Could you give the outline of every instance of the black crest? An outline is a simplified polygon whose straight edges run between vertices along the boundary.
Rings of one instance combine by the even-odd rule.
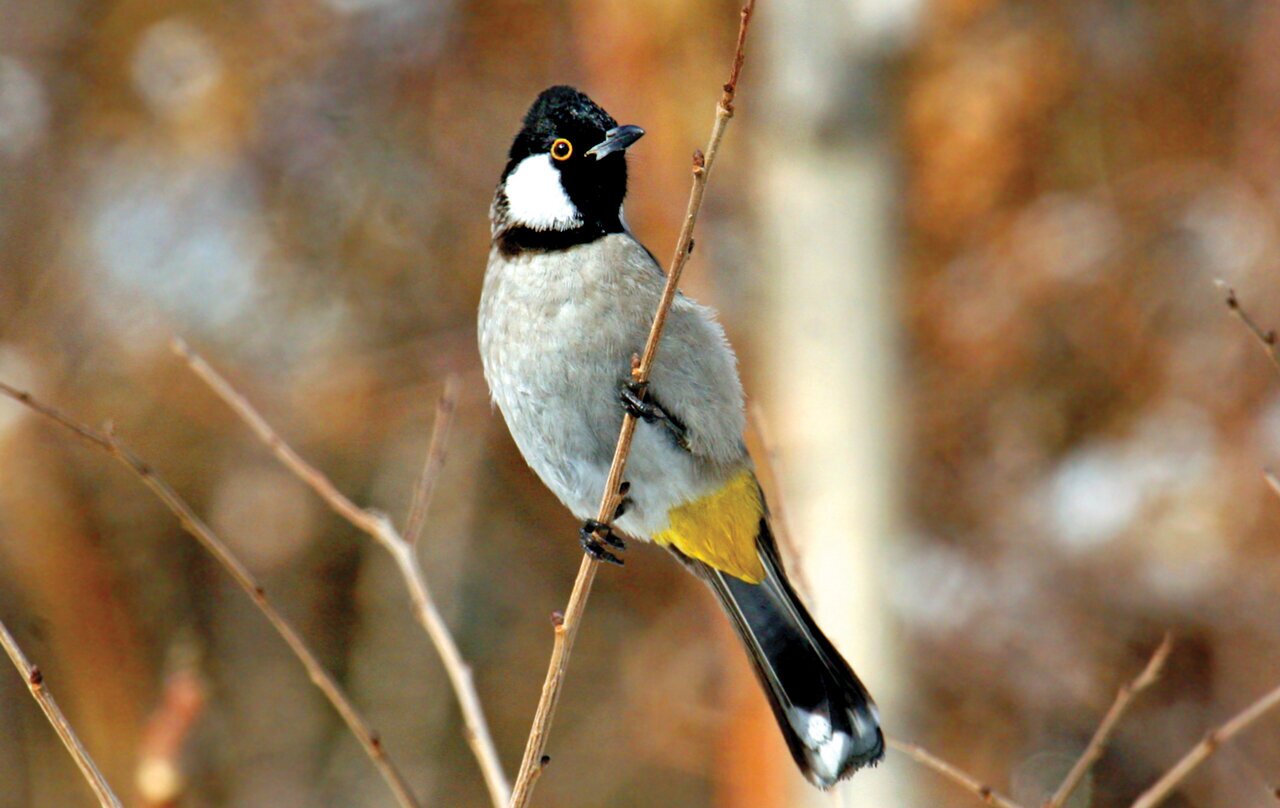
[[[557,249],[594,240],[606,234],[624,231],[619,213],[626,192],[627,176],[625,156],[620,150],[599,159],[586,153],[605,139],[606,133],[617,126],[616,120],[586,95],[575,88],[563,85],[550,87],[539,94],[524,118],[523,127],[512,143],[507,164],[502,176],[502,182],[525,158],[550,152],[557,139],[567,139],[573,148],[568,159],[551,161],[560,174],[562,186],[581,216],[583,225],[571,231],[548,232],[528,230],[514,223],[498,233],[499,246],[511,252],[529,249]],[[500,195],[498,209],[505,210],[504,201]]]
[[[577,156],[581,157],[587,149],[603,140],[606,132],[618,125],[615,119],[583,93],[573,87],[561,85],[551,87],[541,92],[526,114],[523,127],[513,143],[509,155],[513,164],[531,155],[548,151],[556,138],[567,138],[573,145]]]

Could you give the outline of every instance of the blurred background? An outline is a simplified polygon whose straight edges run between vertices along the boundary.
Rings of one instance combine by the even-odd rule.
[[[1263,324],[1280,325],[1280,4],[1266,0],[793,0],[761,3],[735,118],[709,193],[685,289],[719,309],[778,458],[769,489],[785,514],[796,575],[816,612],[879,699],[889,735],[921,743],[1031,806],[1045,798],[1083,747],[1120,684],[1135,675],[1168,629],[1177,641],[1165,677],[1134,706],[1072,808],[1125,806],[1206,731],[1280,681],[1280,504],[1260,472],[1280,459],[1280,386],[1257,346],[1223,306],[1225,281]],[[450,372],[464,385],[452,442],[421,550],[430,582],[475,676],[508,774],[514,776],[551,647],[550,612],[564,606],[579,559],[575,522],[528,471],[486,398],[473,324],[488,247],[487,205],[521,115],[544,85],[571,82],[648,135],[631,153],[630,223],[657,255],[668,256],[687,199],[689,152],[705,140],[738,25],[735,2],[446,0],[0,1],[0,376],[95,425],[108,419],[222,533],[365,711],[425,805],[482,806],[487,800],[444,675],[388,558],[303,489],[166,348],[179,333],[222,369],[298,449],[358,501],[403,518],[426,448],[435,402]],[[0,401],[0,611],[129,806],[392,806],[374,769],[263,618],[133,476],[11,402]],[[742,655],[707,593],[656,549],[633,548],[625,568],[601,571],[580,637],[535,800],[543,806],[966,806],[977,800],[899,755],[825,796],[797,776]],[[93,800],[15,673],[0,670],[0,808],[80,806]],[[1270,717],[1208,761],[1169,806],[1264,806],[1280,780],[1280,718]],[[141,762],[168,762],[167,780]]]

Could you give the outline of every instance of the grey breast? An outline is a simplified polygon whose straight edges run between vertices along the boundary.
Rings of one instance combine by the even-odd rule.
[[[623,416],[617,396],[619,385],[628,378],[633,355],[642,350],[666,279],[650,254],[628,234],[616,234],[566,251],[506,257],[493,251],[481,303],[480,340],[485,371],[493,396],[526,460],[554,493],[580,518],[595,515]],[[627,474],[635,483],[632,509],[617,525],[629,534],[646,538],[664,527],[668,509],[713,490],[748,461],[742,442],[744,423],[743,396],[733,353],[711,311],[679,295],[669,317],[652,379],[654,393],[689,427],[690,451],[679,448],[662,426],[642,423],[637,430]]]
[[[553,253],[531,253],[509,258],[493,250],[486,275],[479,319],[480,348],[486,377],[494,398],[526,460],[555,493],[575,512],[594,510],[623,418],[616,392],[629,373],[631,355],[642,347],[661,289],[661,275],[643,248],[627,236],[610,236],[588,244]]]

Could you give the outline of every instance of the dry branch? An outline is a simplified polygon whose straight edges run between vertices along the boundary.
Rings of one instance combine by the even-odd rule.
[[[1280,347],[1277,343],[1277,334],[1275,330],[1261,328],[1242,306],[1234,289],[1228,288],[1225,302],[1229,309],[1240,321],[1264,351],[1277,375],[1280,379]],[[1270,470],[1264,470],[1264,478],[1270,489],[1280,497],[1280,478]]]
[[[404,538],[413,546],[418,543],[440,474],[445,462],[451,428],[461,388],[460,377],[454,373],[446,378],[443,391],[437,405],[425,461],[412,498],[405,524]]]
[[[1230,310],[1241,322],[1253,336],[1266,355],[1279,379],[1280,377],[1280,345],[1277,344],[1278,340],[1276,330],[1261,328],[1242,306],[1233,288],[1227,288],[1226,304]]]
[[[931,753],[917,744],[889,739],[887,745],[905,754],[960,786],[986,804],[1004,808],[1023,808],[1020,805],[966,772]]]
[[[176,808],[183,796],[187,785],[182,766],[185,748],[195,727],[204,713],[208,697],[207,688],[192,664],[184,664],[167,675],[158,703],[146,722],[139,748],[138,764],[135,777],[141,805],[147,808]]]
[[[73,759],[103,808],[121,808],[121,803],[69,723],[46,686],[42,672],[30,662],[4,624],[0,621],[0,642],[26,683],[28,688]]]
[[[1132,808],[1153,808],[1169,797],[1180,783],[1187,778],[1194,769],[1215,753],[1220,746],[1234,737],[1280,704],[1280,686],[1277,686],[1225,723],[1211,731],[1133,803]],[[1225,301],[1227,306],[1254,338],[1266,355],[1276,375],[1280,379],[1280,341],[1275,330],[1262,328],[1243,307],[1234,289],[1228,287]],[[1271,470],[1264,470],[1264,479],[1273,492],[1280,496],[1280,478]]]
[[[1277,686],[1247,707],[1228,721],[1210,732],[1167,772],[1135,801],[1131,808],[1154,808],[1170,796],[1181,782],[1185,780],[1195,768],[1211,756],[1224,744],[1246,729],[1268,712],[1280,704],[1280,686]]]
[[[466,738],[478,762],[493,804],[500,807],[506,804],[509,790],[470,671],[432,597],[413,545],[399,534],[389,518],[384,514],[358,506],[338,490],[325,475],[306,461],[283,440],[242,394],[181,339],[174,338],[172,348],[220,399],[224,401],[274,454],[283,465],[317,494],[337,513],[358,529],[370,536],[392,556],[408,588],[415,617],[425,630],[440,656],[464,719]],[[440,412],[450,410],[448,385]],[[436,435],[447,425],[437,418]],[[433,481],[427,478],[419,487],[429,486]]]
[[[245,591],[305,667],[312,683],[322,692],[342,718],[376,767],[403,808],[417,808],[418,804],[402,775],[384,750],[378,737],[338,684],[327,672],[298,632],[266,596],[264,589],[248,569],[163,478],[159,477],[150,466],[112,435],[95,430],[70,418],[58,410],[39,401],[29,394],[0,382],[0,392],[55,422],[112,456],[132,471],[179,520],[183,527],[225,568],[241,589]]]
[[[1167,633],[1141,673],[1137,677],[1120,688],[1114,701],[1102,720],[1086,748],[1051,798],[1044,804],[1045,808],[1061,808],[1083,779],[1091,767],[1101,756],[1112,732],[1137,695],[1157,681],[1172,648],[1171,636]]]
[[[795,540],[795,533],[781,492],[783,472],[777,446],[762,409],[756,402],[750,402],[747,407],[748,425],[758,440],[763,456],[757,458],[757,466],[765,466],[767,476],[774,486],[774,495],[768,498],[771,529],[782,553],[788,575],[794,587],[807,599],[813,590],[801,561],[801,554]]]
[[[707,148],[693,153],[692,186],[685,217],[675,248],[664,288],[642,356],[632,370],[633,380],[640,386],[647,384],[668,313],[676,295],[680,278],[692,250],[692,233],[701,207],[707,181],[728,122],[734,113],[733,102],[745,57],[744,45],[754,8],[754,0],[748,0],[741,12],[734,59],[729,79],[723,86]],[[511,808],[524,808],[531,798],[533,788],[547,761],[544,750],[561,691],[572,649],[599,562],[584,554],[565,612],[556,629],[550,662],[510,802]],[[602,496],[597,521],[607,525],[618,504],[619,490],[637,423],[636,418],[628,413],[624,415],[619,437]]]

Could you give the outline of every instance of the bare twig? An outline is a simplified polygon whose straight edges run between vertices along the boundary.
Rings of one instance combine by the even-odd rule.
[[[361,508],[339,491],[325,475],[306,461],[280,437],[244,396],[181,339],[175,337],[171,347],[188,365],[241,419],[293,474],[315,491],[333,510],[354,526],[371,537],[392,556],[408,588],[415,617],[425,630],[440,656],[459,704],[465,726],[465,735],[478,762],[494,806],[506,805],[508,787],[470,671],[432,597],[414,547],[401,536],[385,514]]]
[[[186,786],[186,779],[182,770],[183,753],[192,732],[204,712],[208,698],[205,684],[192,665],[183,665],[170,673],[166,678],[158,704],[146,721],[139,749],[136,782],[142,806],[149,808],[172,808],[180,803]]]
[[[1023,808],[1020,805],[966,772],[931,753],[917,744],[889,739],[887,742],[890,747],[903,753],[967,790],[984,803],[1002,808]]]
[[[812,590],[805,570],[800,562],[801,555],[781,492],[782,480],[781,462],[773,436],[760,405],[753,401],[748,404],[747,410],[749,426],[756,434],[768,474],[776,489],[777,495],[769,499],[770,521],[774,536],[782,550],[788,573],[792,583],[802,595],[809,596]]]
[[[1270,329],[1265,329],[1258,325],[1243,307],[1240,302],[1234,289],[1228,287],[1227,291],[1226,304],[1231,311],[1254,337],[1266,355],[1278,377],[1280,377],[1280,348],[1278,344],[1277,331]]]
[[[102,774],[47,688],[42,672],[28,660],[20,647],[5,625],[0,621],[0,643],[27,684],[28,688],[73,759],[103,808],[121,808],[121,803]]]
[[[639,385],[647,384],[668,314],[677,292],[679,280],[692,250],[692,234],[701,207],[707,181],[727,125],[734,113],[733,103],[745,56],[744,46],[756,0],[748,0],[741,11],[735,54],[729,80],[723,87],[706,151],[696,150],[693,157],[692,186],[685,217],[675,248],[664,288],[642,356],[632,369],[633,380]],[[531,798],[533,788],[545,764],[544,749],[561,692],[568,662],[599,562],[584,554],[561,625],[557,626],[549,667],[535,714],[510,803],[511,808],[523,808]],[[608,523],[618,504],[619,490],[637,423],[630,413],[624,415],[620,434],[604,489],[597,519],[600,523]]]
[[[241,589],[245,591],[303,664],[312,682],[326,697],[356,737],[395,795],[398,803],[406,808],[416,808],[418,804],[402,775],[386,753],[379,738],[340,687],[324,668],[294,627],[266,596],[264,589],[248,569],[167,482],[157,475],[149,465],[111,434],[100,432],[76,421],[27,393],[0,382],[0,392],[59,424],[115,458],[137,475],[143,482],[179,520],[183,527],[225,568]]]
[[[417,544],[446,458],[450,432],[461,387],[460,377],[455,373],[446,378],[443,391],[437,405],[426,457],[411,503],[405,525],[404,538],[412,545]]]
[[[1061,808],[1083,779],[1091,767],[1103,753],[1107,742],[1116,725],[1137,695],[1157,681],[1172,648],[1172,638],[1167,632],[1140,675],[1121,687],[1086,748],[1051,798],[1044,803],[1044,808]]]
[[[1219,747],[1239,734],[1280,704],[1280,686],[1277,686],[1220,726],[1210,732],[1154,784],[1133,803],[1132,808],[1153,808],[1169,797],[1180,783],[1188,777],[1193,770],[1217,751]]]

